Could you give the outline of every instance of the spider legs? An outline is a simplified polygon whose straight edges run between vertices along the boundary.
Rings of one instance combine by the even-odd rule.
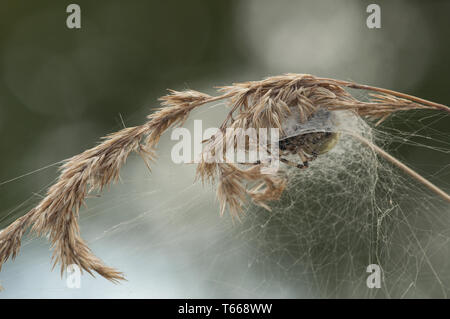
[[[303,163],[298,163],[294,162],[282,157],[280,157],[280,161],[285,164],[289,166],[301,169],[308,168],[309,166],[309,161],[314,160],[317,156],[318,155],[313,153],[311,157],[307,157],[305,154],[300,151],[298,154],[302,162]],[[255,162],[245,163],[240,163],[238,164],[251,165],[259,165],[262,163],[259,159]]]
[[[254,162],[240,162],[237,164],[248,165],[258,165],[262,163],[260,162],[262,161],[258,160]]]
[[[314,160],[317,159],[318,155],[319,154],[315,151],[310,152],[312,153],[306,153],[302,150],[299,150],[298,154],[304,166],[308,167],[309,166],[309,162]]]
[[[287,165],[301,169],[303,168],[307,168],[309,166],[302,164],[293,162],[281,157],[280,156],[280,161],[286,164]]]
[[[302,162],[304,167],[308,167],[309,165],[308,159],[304,153],[300,150],[298,153],[299,156]]]
[[[280,161],[290,166],[302,169],[304,168],[308,168],[309,166],[309,161],[311,161],[317,158],[318,154],[316,152],[312,152],[311,156],[306,155],[301,149],[297,154],[302,162],[301,164],[290,161],[284,158],[280,157]]]
[[[282,157],[280,157],[280,161],[285,164],[290,166],[293,167],[301,169],[306,168],[308,167],[308,163],[306,161],[306,165],[290,161]],[[258,160],[258,161],[251,163],[240,163],[238,164],[249,165],[257,165],[261,164],[261,161]]]

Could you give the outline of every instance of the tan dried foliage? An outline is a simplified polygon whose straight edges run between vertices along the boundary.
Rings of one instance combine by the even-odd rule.
[[[155,158],[155,148],[162,134],[170,127],[183,124],[192,110],[202,105],[219,100],[228,100],[231,111],[220,127],[223,131],[228,127],[243,128],[261,128],[272,127],[282,129],[283,122],[292,112],[293,108],[298,108],[299,122],[304,122],[319,109],[336,110],[352,110],[360,116],[376,120],[378,125],[393,112],[420,109],[439,110],[449,112],[448,107],[401,93],[340,80],[320,78],[305,74],[287,74],[280,76],[270,77],[260,81],[245,82],[218,88],[222,95],[212,96],[191,90],[179,92],[171,90],[169,94],[161,98],[162,108],[148,116],[148,121],[141,126],[126,128],[105,137],[100,144],[65,161],[60,170],[60,175],[56,183],[50,187],[44,199],[34,208],[11,224],[0,233],[0,268],[9,258],[14,259],[19,251],[22,237],[27,229],[40,236],[48,236],[51,242],[54,265],[60,264],[62,274],[69,265],[75,264],[92,275],[94,271],[112,282],[124,279],[123,273],[105,265],[93,254],[81,237],[78,222],[79,211],[89,193],[99,191],[119,178],[119,171],[130,153],[135,152],[141,155],[147,165]],[[268,202],[279,199],[286,185],[286,177],[281,174],[261,174],[261,164],[244,167],[230,163],[208,162],[206,154],[197,167],[197,177],[204,182],[218,182],[217,192],[221,215],[228,209],[233,216],[238,218],[243,206],[250,199],[256,204],[269,209]],[[345,89],[350,88],[371,91],[371,100],[367,102],[358,100]],[[205,150],[211,150],[216,145],[225,142],[213,137],[205,142]]]

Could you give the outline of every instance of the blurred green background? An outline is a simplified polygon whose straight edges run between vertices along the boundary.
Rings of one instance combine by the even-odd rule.
[[[450,3],[446,1],[377,1],[382,11],[382,28],[370,30],[366,26],[366,7],[372,1],[198,1],[75,1],[81,8],[82,29],[69,29],[65,26],[67,1],[17,1],[3,0],[0,6],[0,183],[60,161],[93,146],[100,137],[124,127],[143,123],[167,88],[179,89],[190,88],[213,93],[214,86],[291,72],[346,79],[400,91],[450,106],[450,19]],[[191,262],[181,262],[183,272],[178,281],[186,283],[175,290],[160,288],[167,284],[163,279],[157,288],[142,280],[142,266],[138,272],[133,264],[137,259],[119,264],[129,246],[121,247],[121,236],[104,240],[93,250],[132,277],[131,286],[113,287],[102,279],[88,279],[91,291],[67,291],[56,273],[49,272],[48,243],[37,241],[35,248],[25,248],[16,262],[6,264],[0,276],[0,282],[8,289],[2,294],[7,297],[111,297],[234,296],[238,297],[303,296],[294,292],[270,293],[270,287],[263,291],[241,287],[236,290],[234,281],[207,291],[217,274],[210,273],[205,286],[197,287],[188,280]],[[114,191],[92,211],[100,216],[94,223],[86,222],[82,228],[88,238],[95,242],[96,234],[136,216],[120,215],[128,207],[140,214],[154,202],[146,202],[145,192],[135,193],[150,182],[149,195],[159,177],[168,183],[157,187],[164,194],[155,196],[154,201],[173,200],[170,211],[193,197],[181,194],[194,177],[190,169],[183,184],[171,169],[156,165],[154,177],[143,177],[146,167],[135,161],[136,176],[125,182],[127,191]],[[2,228],[32,207],[57,175],[56,166],[0,185],[0,219]],[[448,191],[450,183],[449,154],[395,142],[391,152]],[[205,226],[226,237],[231,225],[228,219],[218,219],[218,210],[211,191],[206,190],[208,201],[191,216],[172,214],[157,227],[162,233],[166,226],[182,228],[196,216],[205,224],[192,225],[191,231]],[[422,125],[449,149],[450,117],[436,115],[430,118],[414,113],[421,121],[419,126],[413,126],[414,116],[403,122],[398,120],[387,123],[392,127],[404,131],[415,131]],[[261,283],[261,278],[245,269],[246,277]],[[137,236],[131,248],[146,240],[152,246],[150,239]],[[210,116],[212,123],[225,111],[219,110]],[[178,268],[166,275],[172,279],[181,272]],[[148,275],[147,282],[154,282],[155,276]],[[173,246],[173,254],[178,258],[180,253]],[[34,257],[42,267],[34,267]],[[135,234],[151,232],[149,228]],[[109,256],[108,248],[116,252]]]

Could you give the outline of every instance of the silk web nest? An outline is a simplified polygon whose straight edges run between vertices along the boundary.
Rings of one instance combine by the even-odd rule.
[[[219,88],[220,95],[214,96],[191,90],[181,91],[170,90],[170,94],[160,98],[162,106],[159,110],[148,116],[148,121],[143,125],[125,128],[103,138],[100,144],[69,159],[61,166],[59,179],[49,189],[45,198],[26,214],[0,232],[0,266],[10,258],[14,259],[19,251],[22,237],[27,228],[39,236],[47,236],[52,244],[54,265],[61,264],[61,275],[69,265],[75,264],[92,275],[94,271],[112,282],[124,279],[123,273],[105,265],[94,255],[81,237],[78,223],[79,211],[89,193],[102,190],[107,185],[118,180],[120,169],[130,153],[136,152],[142,156],[148,167],[155,158],[155,150],[162,134],[171,127],[183,125],[191,111],[206,104],[223,100],[229,104],[230,111],[220,127],[223,132],[228,128],[278,128],[281,133],[279,142],[298,136],[327,132],[340,135],[343,140],[350,139],[365,146],[366,152],[379,155],[399,168],[439,196],[450,202],[449,195],[387,153],[373,142],[369,127],[361,118],[377,126],[395,112],[423,109],[450,112],[449,108],[443,105],[389,90],[333,79],[316,77],[308,74],[288,74]],[[221,138],[214,136],[204,142],[204,154],[197,166],[197,177],[205,183],[209,182],[216,185],[221,214],[228,210],[234,218],[240,218],[244,207],[249,201],[275,214],[278,203],[291,178],[299,174],[300,169],[288,167],[295,160],[285,160],[286,165],[273,174],[262,173],[261,168],[266,164],[259,162],[243,165],[224,162],[211,162],[207,159],[212,149],[226,142],[228,137],[225,133]],[[369,92],[369,101],[363,101],[350,94],[348,88]],[[315,180],[316,171],[304,169],[302,178],[311,181]],[[324,125],[319,115],[332,114],[333,122]],[[317,159],[315,166],[328,159],[312,151],[312,159]],[[345,161],[345,154],[341,156],[334,154],[335,160]],[[306,168],[305,158],[301,158],[299,168]],[[323,196],[342,196],[343,192],[333,195],[332,190]]]

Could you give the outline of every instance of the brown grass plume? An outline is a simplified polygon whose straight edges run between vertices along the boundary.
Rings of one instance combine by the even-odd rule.
[[[219,88],[221,95],[213,96],[190,90],[180,92],[171,90],[169,94],[161,98],[162,106],[159,110],[148,116],[148,121],[144,125],[122,129],[103,138],[100,144],[65,161],[61,167],[59,177],[55,184],[49,188],[46,195],[38,205],[4,229],[0,234],[0,268],[9,258],[14,259],[19,252],[22,237],[27,229],[39,236],[48,236],[53,250],[54,265],[59,264],[61,268],[61,275],[70,264],[76,264],[83,270],[91,274],[95,272],[114,282],[124,279],[122,273],[106,265],[94,255],[81,237],[78,223],[79,211],[89,193],[100,190],[118,180],[120,169],[130,153],[135,152],[141,155],[148,165],[155,157],[155,148],[162,134],[170,127],[183,124],[193,109],[213,101],[228,100],[231,110],[221,126],[222,131],[229,127],[249,128],[273,127],[282,129],[283,120],[291,113],[293,107],[298,109],[300,122],[304,122],[319,109],[336,110],[351,110],[360,116],[380,123],[394,112],[418,109],[440,110],[449,113],[449,108],[443,105],[389,90],[362,85],[351,82],[317,77],[305,74],[287,74],[267,78],[263,80],[235,84]],[[286,177],[279,174],[274,175],[260,174],[260,164],[245,168],[232,164],[201,161],[197,166],[197,176],[204,181],[218,182],[217,192],[222,214],[228,209],[234,217],[238,217],[244,204],[250,199],[255,203],[269,209],[268,202],[279,199],[286,185]],[[371,91],[371,100],[367,102],[357,100],[345,88],[351,88]],[[205,149],[221,142],[213,138],[205,142]],[[441,196],[449,198],[443,191]]]

